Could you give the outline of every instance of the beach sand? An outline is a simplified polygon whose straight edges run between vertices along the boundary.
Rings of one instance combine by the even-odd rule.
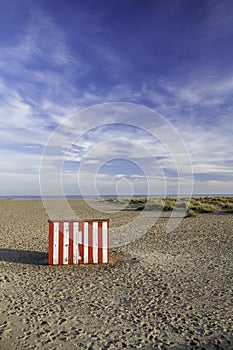
[[[47,266],[48,237],[48,218],[41,201],[24,201],[4,200],[0,201],[0,230],[1,234],[0,265],[1,305],[0,350],[27,349],[131,349],[233,349],[232,278],[233,214],[203,214],[195,218],[185,218],[172,233],[166,233],[166,225],[169,214],[164,213],[147,233],[134,242],[111,250],[111,260],[109,264],[95,265]],[[98,214],[97,218],[109,217],[111,226],[121,225],[135,218],[139,213],[123,211],[115,214]],[[70,201],[74,210],[85,218],[94,218],[97,214],[82,201]]]

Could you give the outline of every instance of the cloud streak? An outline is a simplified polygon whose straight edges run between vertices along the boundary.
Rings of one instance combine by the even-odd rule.
[[[130,22],[131,18],[112,16],[110,4],[102,12],[96,8],[95,15],[82,4],[67,28],[61,20],[63,13],[50,12],[45,5],[30,6],[26,1],[27,16],[21,31],[15,30],[18,34],[10,41],[7,35],[0,43],[0,70],[1,74],[0,87],[0,113],[1,117],[0,142],[2,161],[1,173],[7,186],[7,174],[19,175],[18,180],[23,182],[23,174],[27,174],[27,178],[37,179],[41,155],[53,131],[62,123],[66,123],[66,129],[58,135],[49,159],[51,172],[60,160],[65,159],[64,170],[67,179],[80,169],[82,162],[86,162],[86,181],[109,154],[112,158],[127,157],[144,167],[148,173],[148,178],[162,179],[164,173],[168,183],[172,184],[177,177],[174,159],[169,154],[170,149],[178,157],[179,151],[166,129],[152,123],[144,115],[135,113],[134,125],[144,120],[144,127],[157,133],[157,140],[141,130],[124,125],[123,110],[111,115],[104,112],[91,116],[98,127],[89,130],[85,112],[80,111],[95,104],[118,102],[128,102],[140,104],[155,110],[165,117],[175,128],[189,151],[193,165],[195,185],[195,191],[199,191],[232,192],[232,138],[233,128],[232,119],[233,107],[232,102],[233,86],[232,63],[226,63],[224,58],[229,53],[228,40],[232,34],[232,19],[227,9],[229,4],[222,5],[220,13],[217,6],[208,5],[209,11],[203,13],[198,6],[196,10],[200,15],[200,23],[179,4],[174,13],[180,15],[180,27],[175,28],[174,35],[178,37],[176,49],[166,34],[167,29],[162,24],[164,18],[169,18],[173,26],[176,17],[168,13],[166,8],[161,8],[161,21],[157,16],[155,8],[148,5],[141,10],[146,17],[131,11],[134,21]],[[102,188],[108,180],[114,184],[116,179],[126,178],[133,182],[142,183],[142,174],[135,172],[132,165],[131,174],[128,170],[129,165],[124,164],[118,172],[109,165],[101,169]],[[194,29],[189,36],[180,34],[185,26],[182,20],[184,15],[192,21]],[[11,9],[15,17],[18,10],[16,6],[2,6],[2,12],[7,14]],[[187,165],[184,161],[180,175],[184,180],[188,173]],[[169,150],[160,142],[159,135],[168,137],[167,145]],[[78,111],[82,114],[74,124],[71,117]],[[118,37],[118,31],[125,39],[122,44]],[[188,59],[188,49],[193,60]],[[18,186],[18,194],[23,187]],[[199,57],[199,50],[204,58]],[[160,41],[160,35],[165,41]],[[137,36],[137,42],[132,40]],[[111,124],[118,122],[119,126]],[[10,181],[8,188],[12,188]],[[217,62],[217,57],[222,66]]]

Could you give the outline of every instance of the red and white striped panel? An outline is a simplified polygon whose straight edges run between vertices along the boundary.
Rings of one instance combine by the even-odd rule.
[[[91,221],[67,222],[55,221],[49,221],[49,238],[48,261],[49,265],[77,264],[92,263],[109,263],[109,220],[93,220]]]

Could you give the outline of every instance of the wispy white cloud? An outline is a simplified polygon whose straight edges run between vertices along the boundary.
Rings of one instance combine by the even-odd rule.
[[[17,179],[17,175],[21,175],[26,174],[34,176],[34,175],[39,173],[39,171],[40,159],[41,155],[34,152],[29,152],[31,153],[20,151],[15,151],[13,148],[12,150],[8,149],[0,149],[1,163],[1,168],[0,173],[5,175],[7,181],[7,174],[11,173],[16,175],[14,179]]]
[[[153,100],[153,91],[151,87],[150,91],[144,86],[142,90],[134,94],[127,92],[133,101],[136,96],[142,98],[150,96],[152,103],[160,105],[162,109],[167,110],[170,120],[174,121],[176,127],[184,141],[190,153],[193,164],[194,175],[197,174],[198,178],[207,174],[214,179],[217,176],[221,176],[221,183],[224,184],[224,177],[227,182],[232,181],[229,177],[232,171],[232,163],[226,162],[232,160],[232,125],[231,121],[232,115],[228,108],[228,113],[222,114],[222,110],[218,105],[224,103],[231,95],[233,86],[231,78],[223,78],[218,84],[200,82],[200,87],[195,81],[192,85],[186,86],[177,86],[176,88],[171,84],[162,84],[164,89],[170,93],[158,93],[154,87],[155,100]],[[124,137],[118,136],[119,144],[114,143],[114,134],[113,133],[111,145],[102,145],[98,147],[99,154],[92,154],[93,162],[96,163],[98,158],[101,163],[101,154],[111,154],[114,156],[124,155],[125,150],[130,153],[130,148],[124,144]],[[125,136],[129,139],[133,137],[143,144],[147,149],[151,151],[156,149],[158,156],[163,157],[160,161],[164,169],[172,169],[172,161],[169,165],[169,159],[163,149],[159,148],[157,143],[156,147],[148,136],[143,139],[142,135],[135,135],[136,130],[126,132],[124,129]],[[91,136],[87,142],[81,139],[86,147],[85,152],[91,147],[100,142],[103,136],[103,129],[92,131]],[[205,110],[208,106],[212,106],[213,119],[210,113],[205,119],[203,124],[203,116],[200,120],[195,110],[198,107],[199,114],[201,109]],[[119,100],[124,94],[124,87],[118,88],[116,96]],[[136,152],[132,147],[131,158],[140,158],[140,152]],[[184,108],[186,104],[191,105],[186,117]],[[208,181],[203,177],[203,182],[208,186]],[[197,185],[201,182],[199,180],[195,180]],[[137,121],[137,117],[135,114],[135,125]],[[223,191],[224,186],[220,186]],[[153,171],[153,166],[150,170]],[[183,170],[185,174],[185,168]]]
[[[91,80],[83,87],[78,78],[88,73],[91,68],[78,50],[72,50],[67,39],[67,35],[49,15],[35,6],[30,15],[30,20],[23,33],[19,33],[16,44],[0,44],[0,69],[2,76],[0,83],[1,96],[0,101],[1,126],[0,133],[3,165],[2,170],[5,174],[9,172],[22,174],[31,172],[32,178],[38,173],[40,158],[35,152],[45,146],[51,134],[60,123],[67,122],[64,130],[56,136],[55,153],[51,152],[48,168],[52,171],[63,158],[67,162],[75,162],[77,171],[82,161],[87,165],[85,181],[90,180],[92,172],[110,158],[127,157],[135,162],[147,171],[148,178],[161,178],[164,171],[168,181],[175,181],[175,162],[169,153],[172,149],[178,158],[179,151],[176,147],[174,138],[154,120],[153,123],[141,114],[135,114],[131,124],[144,124],[145,129],[156,130],[157,139],[139,129],[122,126],[119,132],[115,126],[105,126],[117,121],[124,125],[124,110],[117,110],[111,115],[102,112],[91,116],[98,127],[89,130],[88,119],[91,113],[87,111],[81,112],[75,123],[71,117],[74,113],[92,105],[117,101],[137,103],[148,106],[158,111],[174,125],[181,136],[190,153],[196,178],[196,188],[204,189],[204,184],[213,189],[215,185],[220,189],[226,190],[224,179],[229,185],[232,168],[232,134],[233,130],[232,113],[233,75],[202,76],[198,70],[190,79],[151,77],[140,75],[140,80],[134,86],[132,78],[123,79],[125,72],[130,72],[133,66],[126,57],[109,45],[100,46],[97,42],[93,42],[91,50],[101,62],[105,62],[104,72],[112,77],[112,82],[104,87],[98,86]],[[126,178],[136,182],[143,182],[143,176],[122,169],[114,175],[116,179]],[[224,25],[229,29],[230,17],[217,17],[216,12],[210,16],[210,25]],[[115,183],[105,168],[106,174],[102,173],[102,186],[109,180],[112,187]],[[180,168],[183,179],[189,173],[187,161]],[[168,148],[158,138],[167,134]],[[68,168],[64,167],[67,177],[72,176],[72,165]],[[99,32],[104,30],[99,24],[95,23]],[[80,43],[84,44],[85,38],[80,38]],[[221,180],[216,180],[216,176],[221,176]]]
[[[52,130],[73,111],[71,102],[76,90],[70,85],[64,87],[64,82],[68,83],[73,71],[79,71],[80,65],[78,57],[73,55],[66,44],[66,39],[61,30],[52,19],[37,9],[33,14],[25,32],[19,33],[16,43],[0,44],[0,69],[1,73],[0,89],[1,93],[0,104],[1,125],[0,130],[1,171],[2,177],[5,173],[7,183],[7,173],[17,174],[10,177],[8,189],[15,187],[10,184],[13,178],[21,182],[23,175],[35,179],[35,174],[37,179],[37,193],[38,191],[38,177],[41,155]],[[62,75],[57,69],[62,67]]]

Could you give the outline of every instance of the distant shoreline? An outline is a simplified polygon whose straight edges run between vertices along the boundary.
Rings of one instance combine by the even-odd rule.
[[[42,199],[40,196],[21,196],[0,198],[2,202],[15,201],[39,201],[43,202],[46,201],[62,201],[66,200],[71,201],[94,201],[100,204],[107,205],[120,205],[121,209],[119,210],[142,211],[142,210],[149,211],[163,211],[168,212],[174,210],[182,210],[186,212],[185,217],[194,217],[202,213],[215,213],[219,212],[233,214],[233,195],[212,195],[214,196],[206,195],[202,196],[198,195],[193,195],[192,197],[182,196],[177,197],[167,196],[156,196],[144,197],[140,196],[130,197],[125,196],[117,197],[110,196],[95,198],[90,196],[85,198],[78,196],[68,196],[64,198],[58,197],[47,197]]]
[[[171,194],[163,195],[165,194],[153,195],[139,194],[131,196],[129,195],[122,195],[120,196],[112,194],[108,194],[110,195],[103,195],[98,197],[94,195],[87,196],[77,195],[68,195],[63,197],[59,196],[47,196],[42,198],[42,196],[38,195],[30,195],[26,196],[10,195],[0,196],[0,200],[41,200],[64,199],[73,200],[77,199],[78,200],[87,199],[91,200],[92,199],[104,199],[111,198],[115,199],[148,198],[189,198],[187,197],[194,198],[202,198],[223,197],[233,197],[233,194],[195,194],[189,195],[185,194],[181,194],[178,196],[175,194]]]

